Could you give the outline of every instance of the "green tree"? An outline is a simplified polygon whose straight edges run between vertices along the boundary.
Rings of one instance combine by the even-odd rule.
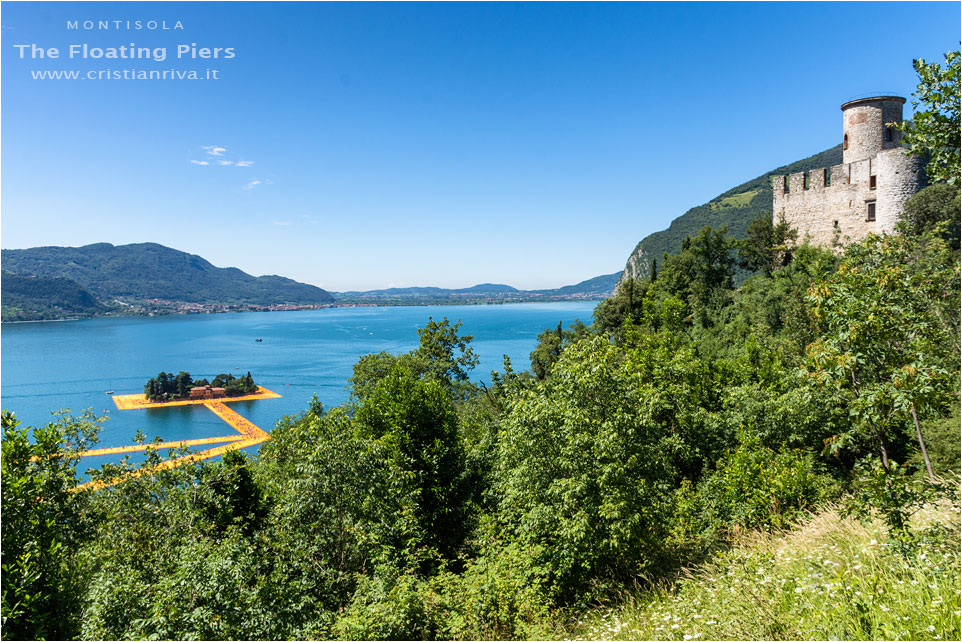
[[[520,548],[529,552],[522,573],[546,574],[551,595],[558,600],[570,600],[582,593],[593,578],[623,579],[646,568],[653,561],[665,534],[669,498],[663,485],[670,476],[667,458],[659,444],[663,430],[645,414],[651,404],[636,384],[638,380],[606,337],[596,337],[581,341],[564,351],[548,378],[521,394],[504,420],[500,436],[496,488],[499,494],[498,521]]]
[[[727,235],[727,227],[716,229],[706,225],[696,236],[686,238],[678,255],[667,255],[663,261],[661,273],[657,282],[657,292],[675,295],[688,306],[694,318],[702,328],[712,326],[712,314],[727,305],[730,292],[733,288],[734,260],[731,241]]]
[[[538,336],[538,343],[535,349],[530,354],[532,372],[540,379],[544,379],[549,373],[551,368],[557,361],[566,347],[576,341],[589,335],[589,331],[586,325],[577,319],[568,329],[564,329],[560,320],[556,330],[547,329]]]
[[[193,381],[190,374],[185,371],[181,371],[174,379],[174,396],[177,398],[185,398],[189,397],[191,387],[193,386]]]
[[[261,491],[254,481],[247,458],[241,453],[235,450],[230,450],[223,454],[222,461],[205,469],[201,486],[203,490],[199,503],[219,534],[224,535],[230,526],[239,526],[248,537],[258,528],[265,515],[265,507]]]
[[[381,441],[393,451],[393,465],[406,472],[410,479],[409,483],[417,498],[417,520],[423,531],[425,543],[435,548],[444,556],[451,557],[466,533],[465,515],[464,454],[458,432],[458,420],[444,381],[433,377],[421,378],[404,364],[397,364],[388,375],[381,379],[366,398],[361,398],[355,416],[357,429],[361,435]]]
[[[962,200],[959,188],[947,183],[935,183],[916,193],[905,202],[899,225],[902,231],[907,234],[920,235],[930,231],[935,231],[946,241],[953,250],[958,250],[960,246],[960,210],[962,210]]]
[[[439,323],[430,318],[425,327],[418,330],[419,346],[412,355],[422,362],[427,373],[451,384],[467,381],[469,371],[477,365],[479,359],[469,345],[474,337],[470,335],[459,336],[458,331],[462,325],[461,321],[452,324],[446,317]]]
[[[900,127],[904,134],[903,140],[912,155],[930,157],[926,169],[930,180],[950,183],[956,187],[960,185],[960,106],[960,85],[962,81],[960,74],[960,51],[950,51],[945,54],[945,68],[937,62],[927,64],[924,59],[913,60],[913,66],[919,77],[919,82],[912,102],[915,112],[911,121],[903,122]]]
[[[97,421],[89,414],[76,419],[65,416],[43,427],[32,429],[18,427],[20,423],[10,412],[2,411],[3,434],[0,479],[3,512],[0,557],[2,561],[2,614],[4,639],[69,639],[76,635],[80,609],[79,603],[83,585],[76,571],[74,556],[85,535],[84,508],[89,496],[88,492],[72,492],[78,481],[76,475],[77,452],[87,449],[96,441]]]
[[[239,396],[249,394],[256,392],[257,388],[251,376],[250,371],[247,374],[236,379],[230,375],[220,375],[217,377],[225,377],[223,385],[226,396]],[[216,378],[215,383],[219,380]]]
[[[614,293],[596,306],[594,313],[594,328],[600,332],[608,332],[620,340],[622,336],[622,329],[626,320],[631,319],[635,321],[641,316],[643,309],[643,303],[652,282],[649,278],[637,278],[629,277],[620,283]]]
[[[832,450],[856,445],[863,435],[871,440],[885,470],[890,470],[890,443],[899,431],[899,426],[911,420],[930,477],[934,477],[919,419],[920,413],[942,411],[949,402],[955,384],[946,366],[948,337],[928,302],[943,295],[942,289],[948,283],[957,282],[956,270],[947,266],[936,267],[916,261],[912,254],[917,240],[899,236],[873,237],[849,247],[836,273],[811,287],[808,299],[823,335],[808,347],[805,368],[811,380],[820,391],[836,399],[849,409],[852,429],[831,441]]]
[[[354,399],[367,397],[378,383],[400,365],[420,377],[434,378],[443,384],[453,398],[462,399],[470,395],[474,388],[468,380],[468,372],[478,364],[478,358],[469,344],[474,338],[470,335],[459,336],[458,332],[462,325],[460,321],[452,324],[446,317],[438,323],[431,316],[426,326],[418,330],[419,347],[408,353],[397,355],[384,352],[363,356],[354,366],[350,382]]]
[[[225,373],[218,374],[212,381],[211,384],[212,387],[226,387],[230,382],[234,381],[235,377],[233,375]]]
[[[773,223],[771,214],[762,213],[749,224],[746,238],[735,242],[738,253],[738,266],[754,272],[760,271],[770,278],[777,268],[786,266],[791,260],[791,245],[797,237],[797,231],[791,228],[783,219],[777,225]]]
[[[814,471],[814,459],[811,452],[783,448],[777,451],[763,445],[757,435],[742,429],[738,436],[738,446],[726,453],[718,462],[715,472],[698,485],[697,494],[691,502],[682,490],[680,529],[713,529],[736,524],[746,528],[755,528],[767,526],[786,527],[804,511],[816,506],[821,483]]]

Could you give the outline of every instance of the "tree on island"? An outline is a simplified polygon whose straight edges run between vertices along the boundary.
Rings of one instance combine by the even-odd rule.
[[[145,395],[149,401],[164,401],[181,398],[186,398],[189,394],[189,389],[192,382],[188,373],[182,372],[176,376],[172,373],[166,373],[162,371],[156,377],[149,379],[145,386]],[[187,387],[187,393],[181,397],[178,390],[178,378],[182,384],[185,379],[180,375],[186,375]]]

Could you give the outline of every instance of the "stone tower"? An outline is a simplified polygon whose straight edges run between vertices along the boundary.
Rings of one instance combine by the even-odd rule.
[[[849,101],[840,106],[843,113],[843,163],[834,167],[817,169],[786,176],[773,176],[773,216],[775,224],[783,219],[799,232],[799,240],[807,240],[818,245],[829,246],[836,242],[855,242],[872,233],[889,233],[893,231],[907,199],[925,186],[924,162],[921,158],[907,155],[900,146],[901,132],[894,126],[902,122],[902,110],[906,99],[896,96],[877,96]]]
[[[902,123],[902,112],[905,99],[897,96],[880,96],[854,100],[841,104],[843,115],[843,165],[871,158],[884,149],[898,148],[902,133],[893,125]]]

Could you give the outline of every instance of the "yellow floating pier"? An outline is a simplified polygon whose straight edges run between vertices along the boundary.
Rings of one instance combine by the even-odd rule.
[[[118,409],[122,410],[135,409],[160,408],[175,406],[194,405],[204,405],[210,403],[211,399],[180,400],[160,402],[149,401],[144,394],[133,394],[129,395],[113,395],[113,400]],[[258,385],[257,392],[248,395],[233,397],[221,397],[214,401],[230,402],[245,401],[282,397],[280,395]]]
[[[269,434],[227,406],[226,403],[261,399],[280,398],[281,395],[259,386],[256,393],[239,397],[220,398],[215,400],[190,400],[166,402],[148,402],[144,395],[117,395],[113,398],[119,410],[157,408],[182,405],[204,405],[241,434],[233,435],[108,448],[89,450],[78,453],[80,457],[125,453],[167,448],[177,448],[219,443],[223,445],[162,462],[148,469],[142,469],[110,481],[90,482],[77,486],[77,490],[84,488],[100,489],[158,470],[168,469],[221,455],[228,451],[252,446],[271,439]]]
[[[117,447],[112,447],[83,451],[77,454],[81,457],[128,453],[154,449],[187,447],[218,443],[231,442],[245,439],[244,435],[229,435],[229,436],[205,438],[155,443]]]

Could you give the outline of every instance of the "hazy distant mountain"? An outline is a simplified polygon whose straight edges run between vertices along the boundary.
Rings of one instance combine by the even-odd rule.
[[[617,273],[595,277],[576,284],[548,290],[520,290],[509,285],[486,283],[465,288],[453,289],[434,287],[421,287],[391,288],[378,290],[337,292],[333,293],[339,303],[418,304],[440,303],[487,302],[512,302],[604,298],[611,294],[621,273]]]
[[[606,297],[612,293],[622,273],[623,272],[617,272],[612,274],[599,276],[574,284],[551,290],[540,291],[557,295],[588,294],[596,294],[600,296]]]
[[[391,288],[375,290],[338,292],[334,293],[338,300],[345,296],[391,296],[446,297],[456,295],[481,294],[514,293],[520,291],[509,285],[485,283],[466,288],[450,289],[430,286],[422,287],[415,287]]]
[[[43,247],[2,251],[3,270],[23,275],[69,279],[94,295],[102,304],[113,305],[115,299],[132,302],[154,299],[202,304],[232,304],[267,305],[294,304],[309,305],[330,303],[334,298],[323,289],[278,276],[254,277],[236,268],[217,268],[201,257],[153,243],[146,243],[116,246],[105,242],[81,247]],[[6,278],[3,285],[4,303],[6,307]],[[16,281],[21,285],[31,282]]]
[[[511,286],[501,284],[483,283],[467,288],[456,290],[453,292],[462,293],[495,293],[518,292],[519,290]]]

